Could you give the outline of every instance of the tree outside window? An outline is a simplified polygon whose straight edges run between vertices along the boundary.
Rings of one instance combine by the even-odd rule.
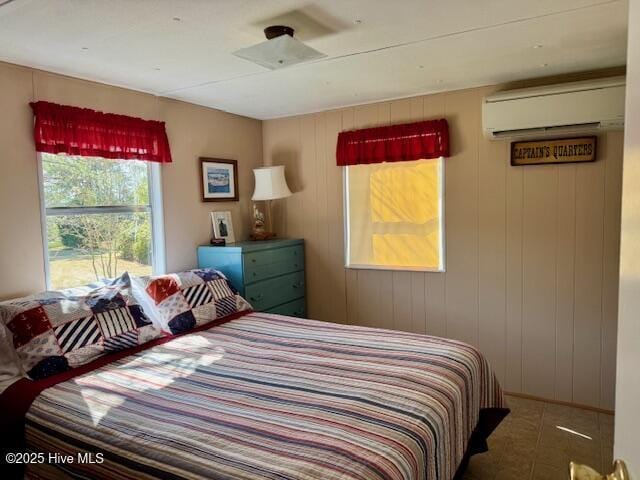
[[[105,278],[112,278],[126,271],[138,275],[151,274],[153,261],[152,240],[152,211],[149,199],[149,168],[146,162],[130,160],[124,161],[63,155],[42,154],[43,188],[46,220],[50,283],[52,288],[64,288],[93,282]]]

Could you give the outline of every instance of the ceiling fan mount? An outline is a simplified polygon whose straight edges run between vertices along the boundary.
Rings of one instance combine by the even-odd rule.
[[[267,39],[270,40],[277,37],[284,35],[288,35],[293,38],[294,34],[294,29],[288,26],[282,25],[273,25],[265,28],[264,33]]]

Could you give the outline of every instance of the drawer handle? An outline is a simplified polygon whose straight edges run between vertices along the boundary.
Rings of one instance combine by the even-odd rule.
[[[252,263],[255,263],[256,261],[255,257],[254,259],[253,257],[251,260]]]
[[[296,315],[303,315],[304,313],[304,309],[300,309],[296,311],[295,310],[294,315],[298,316]]]
[[[253,301],[258,301],[262,299],[263,298],[263,294],[258,294],[258,295],[250,297],[250,300]]]
[[[258,275],[257,274],[256,272],[253,272],[253,275],[254,277]]]
[[[295,283],[291,286],[295,289],[299,288],[304,286],[304,282],[297,282]]]

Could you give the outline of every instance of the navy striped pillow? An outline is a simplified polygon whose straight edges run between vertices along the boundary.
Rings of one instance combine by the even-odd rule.
[[[0,318],[12,334],[13,343],[23,368],[32,379],[40,379],[85,364],[104,354],[140,345],[160,336],[162,332],[154,326],[133,297],[130,277],[126,272],[122,277],[94,289],[50,291],[4,303],[0,307]]]

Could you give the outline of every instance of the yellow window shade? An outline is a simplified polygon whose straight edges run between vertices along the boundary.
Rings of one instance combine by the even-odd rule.
[[[367,268],[443,270],[443,227],[441,215],[443,208],[443,159],[362,165],[347,167],[346,195],[347,207],[347,266]]]
[[[405,166],[401,163],[391,164],[378,164],[370,176],[371,213],[373,222],[399,222],[424,223],[438,216],[439,177],[437,161],[423,161],[413,165]]]
[[[372,238],[373,242],[374,260],[376,264],[388,266],[418,267],[423,266],[437,268],[439,264],[439,236],[437,230],[426,235],[394,234],[374,234]]]

